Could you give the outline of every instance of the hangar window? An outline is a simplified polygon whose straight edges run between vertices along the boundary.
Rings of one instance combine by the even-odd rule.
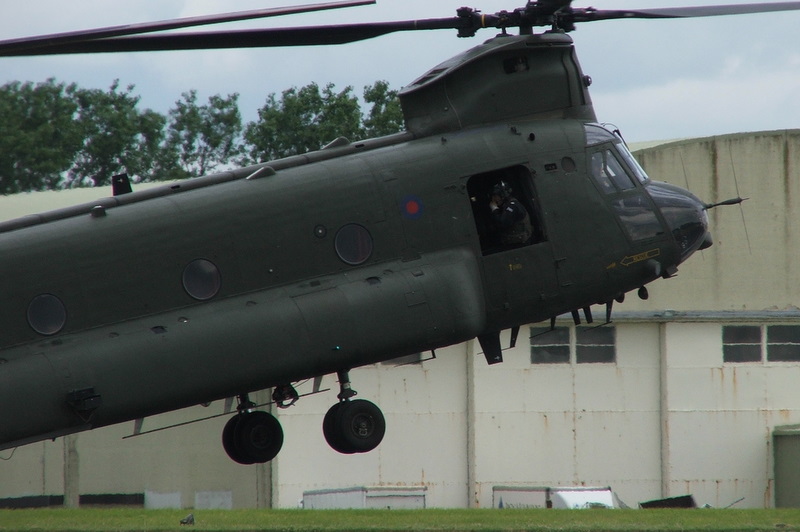
[[[549,327],[531,327],[530,332],[531,354],[531,364],[545,364],[570,363],[570,329],[567,327],[557,327],[551,331]]]
[[[407,355],[388,360],[383,361],[379,364],[385,365],[392,366],[402,366],[415,364],[419,364],[424,361],[421,352],[420,352]]]
[[[615,359],[615,327],[578,327],[576,330],[576,363],[613,363]]]
[[[561,326],[552,330],[548,327],[530,327],[531,364],[566,364],[611,363],[615,363],[616,341],[615,328],[611,326],[597,327],[567,327]]]
[[[727,363],[758,362],[800,362],[800,325],[739,325],[735,326],[722,326],[723,361]]]
[[[748,362],[757,362],[761,360],[761,326],[755,326],[747,325],[745,326],[723,326],[723,359],[725,363]]]
[[[775,325],[767,327],[767,361],[790,362],[795,362],[800,361],[800,326],[794,325]]]

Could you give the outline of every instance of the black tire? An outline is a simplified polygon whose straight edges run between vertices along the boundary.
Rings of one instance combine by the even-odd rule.
[[[327,412],[323,420],[323,434],[329,446],[334,450],[343,454],[351,454],[357,451],[348,448],[340,436],[340,432],[337,427],[337,420],[339,412],[348,402],[340,402],[333,405]]]
[[[241,414],[241,419],[236,425],[234,432],[234,440],[237,453],[250,463],[265,463],[276,457],[282,446],[284,437],[280,423],[274,416],[269,413],[260,410]]]
[[[345,401],[336,413],[336,422],[337,436],[343,447],[352,452],[361,453],[368,452],[376,448],[382,440],[385,433],[385,419],[380,409],[374,403],[360,398],[359,400]]]
[[[230,458],[234,461],[240,464],[247,465],[254,463],[254,462],[248,460],[238,449],[235,438],[236,438],[236,429],[242,417],[242,414],[235,414],[226,424],[222,433],[222,441],[223,447]]]

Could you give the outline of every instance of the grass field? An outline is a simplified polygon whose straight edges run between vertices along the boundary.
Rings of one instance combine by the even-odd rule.
[[[189,514],[188,510],[96,509],[39,509],[35,510],[0,510],[0,531],[190,531],[339,531],[343,532],[376,531],[595,531],[800,531],[800,510],[716,510],[712,509],[670,510],[455,510],[434,509],[410,511],[396,510],[194,510],[195,526],[181,526],[179,521]]]

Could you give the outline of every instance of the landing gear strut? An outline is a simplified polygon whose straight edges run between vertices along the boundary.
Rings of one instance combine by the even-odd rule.
[[[379,445],[385,433],[385,419],[380,409],[373,403],[364,399],[350,400],[358,393],[350,387],[348,371],[339,371],[337,374],[340,385],[339,402],[333,405],[326,414],[323,421],[323,434],[330,447],[343,454],[364,453],[372,450]]]
[[[279,422],[274,416],[267,412],[253,410],[255,404],[251,402],[247,394],[243,394],[238,397],[239,403],[237,408],[238,413],[226,423],[222,435],[222,441],[224,449],[231,459],[238,463],[247,465],[257,463],[263,463],[272,460],[279,452],[283,443],[283,432]]]

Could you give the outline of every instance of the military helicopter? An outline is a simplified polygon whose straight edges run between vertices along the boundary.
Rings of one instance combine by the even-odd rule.
[[[216,400],[236,398],[239,406],[223,430],[222,445],[231,459],[245,465],[273,460],[284,443],[278,418],[253,403],[248,394],[270,387],[278,407],[298,400],[294,382],[335,374],[339,383],[338,399],[321,421],[324,438],[340,454],[374,450],[384,437],[385,419],[376,404],[356,396],[349,377],[350,369],[477,338],[489,365],[503,362],[500,332],[510,328],[512,345],[521,326],[566,314],[592,321],[591,306],[604,304],[610,322],[613,304],[635,289],[644,298],[648,282],[672,276],[693,253],[712,245],[706,212],[713,207],[682,188],[652,181],[631,154],[619,134],[599,124],[569,33],[578,23],[626,18],[678,18],[800,9],[800,2],[614,11],[572,7],[570,0],[533,0],[521,8],[489,14],[461,7],[455,17],[386,23],[188,33],[152,33],[198,25],[360,5],[372,2],[348,1],[289,8],[277,8],[0,41],[0,56],[341,44],[401,31],[455,29],[462,38],[493,27],[501,34],[429,70],[399,92],[407,130],[386,137],[355,142],[340,137],[318,151],[133,193],[126,175],[114,176],[114,195],[89,203],[0,223],[0,324],[0,450]]]

